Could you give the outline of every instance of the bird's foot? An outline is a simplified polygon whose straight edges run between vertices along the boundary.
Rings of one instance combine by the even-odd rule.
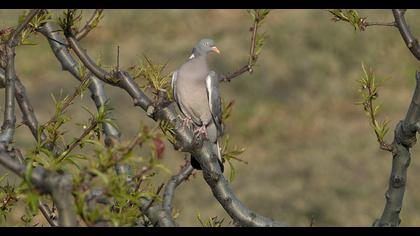
[[[195,131],[194,129],[194,133],[197,138],[201,135],[202,135],[206,138],[208,138],[206,126],[204,125],[200,126],[202,127],[196,129]]]
[[[188,127],[189,129],[191,126],[192,122],[192,118],[189,116],[187,116],[184,118],[179,115],[177,116],[179,117],[181,121],[181,125],[184,129]]]

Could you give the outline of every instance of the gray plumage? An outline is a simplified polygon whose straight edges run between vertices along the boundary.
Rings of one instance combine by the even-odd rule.
[[[221,100],[219,92],[219,81],[215,72],[210,70],[207,63],[207,56],[210,51],[214,51],[219,53],[219,51],[214,45],[213,39],[202,39],[194,48],[192,54],[187,62],[186,62],[173,74],[171,83],[175,100],[180,110],[186,117],[190,117],[194,124],[203,128],[204,127],[207,134],[207,138],[213,143],[214,152],[217,153],[220,164],[223,172],[222,159],[218,143],[218,138],[223,135],[222,113]],[[197,161],[192,156],[191,162],[196,169],[201,169]]]

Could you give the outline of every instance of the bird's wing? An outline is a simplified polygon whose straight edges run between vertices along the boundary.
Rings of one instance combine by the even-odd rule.
[[[218,136],[221,136],[223,134],[222,113],[222,108],[221,99],[219,91],[219,81],[217,76],[215,72],[211,70],[206,78],[206,86],[207,96],[209,103],[210,110],[215,124],[218,131]]]
[[[199,119],[194,113],[188,106],[185,106],[185,101],[182,100],[182,96],[179,90],[183,90],[182,86],[177,85],[177,81],[183,80],[182,79],[181,75],[180,70],[178,70],[173,73],[171,83],[173,94],[174,99],[180,111],[186,116],[187,116],[191,117],[196,124],[200,124]],[[180,93],[180,97],[179,98],[178,93]]]
[[[178,103],[178,100],[176,90],[176,83],[177,79],[178,71],[175,71],[172,76],[171,84],[173,95],[174,98],[176,103]]]

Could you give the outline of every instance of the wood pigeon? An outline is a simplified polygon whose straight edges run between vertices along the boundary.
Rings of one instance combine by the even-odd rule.
[[[214,71],[210,71],[207,62],[207,54],[212,51],[220,53],[215,45],[213,40],[209,39],[201,39],[193,49],[192,54],[187,61],[177,70],[173,74],[171,83],[173,91],[174,98],[179,108],[185,117],[181,117],[183,127],[188,126],[192,123],[200,127],[193,131],[197,135],[204,135],[209,141],[213,143],[213,151],[217,154],[222,173],[224,168],[218,142],[218,138],[223,135],[222,112],[221,99],[219,93],[219,82],[218,77]],[[194,168],[201,170],[200,163],[191,155],[191,163]]]

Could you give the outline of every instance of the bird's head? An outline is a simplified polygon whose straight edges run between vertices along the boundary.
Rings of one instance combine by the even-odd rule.
[[[220,52],[216,46],[215,45],[214,41],[211,39],[201,39],[196,45],[193,50],[193,55],[196,56],[206,55],[210,52],[212,51],[217,53],[219,54]]]

